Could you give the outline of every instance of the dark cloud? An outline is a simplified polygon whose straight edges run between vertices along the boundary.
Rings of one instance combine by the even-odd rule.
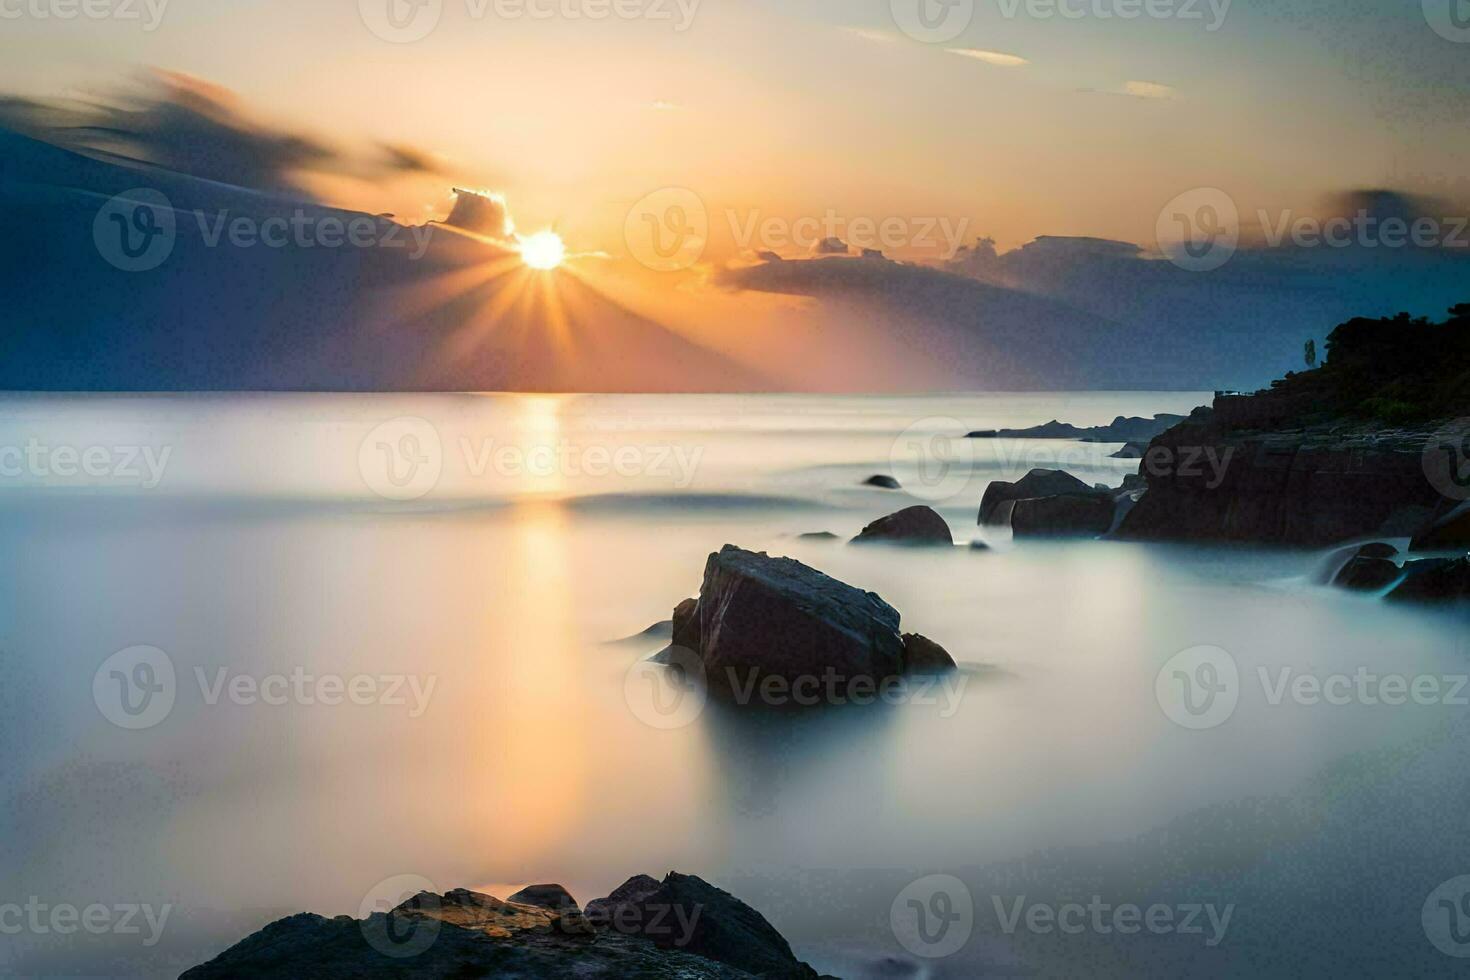
[[[161,71],[109,98],[86,102],[41,102],[15,97],[0,99],[0,127],[73,149],[133,159],[181,173],[240,187],[307,196],[299,182],[302,172],[313,171],[368,177],[435,169],[429,155],[402,145],[383,144],[377,157],[361,157],[342,152],[322,138],[278,129],[249,117],[234,94],[226,88],[185,74]]]

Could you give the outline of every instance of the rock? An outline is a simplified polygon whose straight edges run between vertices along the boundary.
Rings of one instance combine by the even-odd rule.
[[[891,476],[879,475],[874,475],[865,480],[863,485],[868,486],[891,490],[897,490],[901,489],[901,485],[899,481]]]
[[[831,532],[811,532],[798,535],[798,540],[823,542],[840,540],[839,536]]]
[[[1126,493],[1146,489],[1146,481],[1142,474],[1129,474],[1125,476],[1120,491]]]
[[[1356,557],[1375,559],[1394,559],[1398,557],[1399,551],[1395,546],[1382,542],[1376,542],[1363,545],[1356,551]]]
[[[1404,567],[1405,578],[1387,597],[1390,601],[1424,603],[1446,603],[1470,601],[1470,557],[1455,559],[1431,559],[1409,562]]]
[[[1017,500],[1011,503],[1009,524],[1016,538],[1062,537],[1098,537],[1112,530],[1115,504],[1111,497],[1097,494],[1064,494],[1055,496]]]
[[[648,875],[631,879],[597,906],[612,932],[646,938],[663,949],[675,949],[738,969],[749,975],[770,980],[817,980],[816,972],[796,959],[787,941],[759,913],[737,899],[697,877],[671,873],[650,891]]]
[[[1149,443],[1148,442],[1130,442],[1124,445],[1121,449],[1110,456],[1110,458],[1119,459],[1142,459],[1148,447]]]
[[[1358,546],[1351,546],[1333,551],[1320,561],[1312,576],[1312,582],[1321,585],[1333,585],[1348,563],[1357,558],[1396,559],[1399,551],[1393,546],[1385,543],[1372,543]]]
[[[1034,469],[1017,482],[997,481],[990,483],[983,496],[978,521],[981,525],[1002,523],[996,518],[999,506],[1008,501],[1053,496],[1063,494],[1091,494],[1096,492],[1082,481],[1061,470]]]
[[[783,980],[819,980],[817,973],[794,957],[787,942],[755,910],[696,878],[672,875],[647,893],[624,929],[611,920],[603,930],[594,929],[585,918],[458,889],[441,896],[420,894],[387,913],[376,913],[364,920],[301,914],[274,922],[208,962],[182,974],[188,980],[222,980],[243,977],[288,980],[305,977],[339,980],[384,977],[425,977],[434,980],[493,976],[549,980],[570,977],[640,977],[652,980],[750,980],[758,975]]]
[[[844,678],[884,679],[902,674],[904,658],[899,613],[877,596],[838,581],[795,560],[753,553],[728,545],[707,561],[700,597],[691,611],[685,603],[675,613],[675,645],[694,652],[701,659],[711,693],[729,700],[754,677],[778,676],[790,682],[831,671]]]
[[[1359,554],[1348,561],[1333,580],[1333,584],[1337,587],[1356,591],[1378,591],[1386,588],[1396,582],[1402,574],[1398,565],[1393,561],[1383,558],[1366,556]]]
[[[988,552],[992,550],[991,546],[986,542],[979,540],[972,540],[969,546],[969,550],[977,552]]]
[[[954,542],[948,523],[934,510],[926,506],[918,505],[880,519],[865,527],[852,543],[856,544],[873,542],[952,546]]]
[[[1414,535],[1410,550],[1417,552],[1453,550],[1470,547],[1470,501],[1458,506],[1434,520],[1426,527]]]
[[[607,926],[620,907],[637,904],[658,891],[661,886],[660,881],[648,875],[638,875],[629,879],[605,898],[594,900],[588,903],[585,913],[587,918],[599,927]]]
[[[979,430],[969,433],[965,438],[972,439],[993,439],[998,438],[998,431],[993,429],[987,430]]]
[[[506,901],[516,904],[528,905],[556,911],[581,911],[572,895],[560,884],[542,884],[529,886],[510,896]]]
[[[1159,414],[1150,419],[1135,417],[1116,417],[1111,424],[1102,426],[1080,427],[1054,420],[1039,426],[1021,429],[984,430],[980,433],[972,433],[969,438],[1062,439],[1107,443],[1145,443],[1183,420],[1184,416],[1168,414]]]
[[[957,664],[946,650],[938,644],[919,634],[904,634],[902,638],[904,646],[905,662],[905,672],[911,675],[935,675],[949,672],[957,669]]]

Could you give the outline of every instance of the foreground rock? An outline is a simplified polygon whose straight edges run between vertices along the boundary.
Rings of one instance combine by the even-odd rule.
[[[953,546],[954,542],[948,523],[930,507],[920,505],[911,507],[880,519],[865,527],[854,540],[853,544],[880,543]]]
[[[859,590],[789,558],[775,558],[728,545],[708,558],[699,599],[682,602],[674,613],[673,646],[655,658],[659,663],[678,664],[681,649],[697,656],[711,694],[738,703],[772,677],[789,688],[804,680],[834,675],[842,681],[876,683],[908,673],[911,660],[928,672],[934,670],[936,643],[918,647],[918,638],[906,639],[900,631],[900,614],[875,594]]]
[[[652,980],[746,980],[757,976],[777,980],[819,980],[816,972],[796,959],[784,938],[755,910],[697,877],[672,874],[662,883],[641,876],[633,882],[653,882],[653,889],[640,888],[634,902],[617,904],[628,913],[601,919],[597,926],[581,914],[507,901],[462,889],[440,895],[421,893],[391,911],[360,920],[300,914],[273,923],[208,962],[183,973],[184,980],[249,977],[270,980],[427,977],[432,979],[501,976],[539,979],[648,977]]]
[[[1098,494],[1095,489],[1065,471],[1044,469],[1034,469],[1017,482],[994,481],[987,488],[982,498],[978,523],[982,525],[996,525],[1003,524],[999,510],[1002,504],[1012,501],[1070,494],[1088,496]]]

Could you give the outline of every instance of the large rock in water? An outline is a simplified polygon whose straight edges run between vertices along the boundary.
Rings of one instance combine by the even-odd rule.
[[[740,690],[760,690],[750,684],[774,676],[791,685],[800,679],[833,675],[845,682],[857,679],[880,681],[906,673],[910,656],[900,629],[900,614],[877,595],[852,587],[790,558],[775,558],[728,545],[708,558],[699,599],[682,602],[674,612],[673,646],[655,659],[667,664],[677,662],[668,655],[678,647],[694,652],[703,666],[706,683],[713,694],[730,699]],[[923,658],[926,670],[932,670],[933,654],[926,649]]]
[[[1099,537],[1111,529],[1116,508],[1112,494],[1093,493],[1085,495],[1069,494],[1011,501],[1001,507],[996,516],[1004,521],[1007,511],[1010,526],[1016,538],[1061,537]]]
[[[876,543],[891,543],[921,545],[952,546],[954,542],[948,523],[932,508],[920,505],[908,508],[869,524],[851,543],[857,544]]]
[[[605,920],[595,929],[583,915],[505,901],[465,890],[415,896],[393,910],[360,920],[300,914],[270,924],[209,962],[185,972],[180,980],[231,980],[235,978],[355,980],[420,978],[511,977],[547,980],[636,977],[663,980],[750,980],[756,976],[787,980],[818,980],[816,972],[794,958],[787,943],[755,910],[697,878],[673,875],[652,892],[640,893],[644,903],[624,919]]]
[[[978,521],[981,525],[1001,524],[999,509],[1004,502],[1055,496],[1066,494],[1097,495],[1096,490],[1072,475],[1060,470],[1034,469],[1017,482],[997,481],[990,483],[983,496]]]
[[[605,899],[589,903],[588,914],[598,924],[618,933],[645,936],[661,947],[694,954],[770,980],[816,980],[817,973],[796,958],[786,940],[762,915],[741,901],[697,877],[671,872],[661,883],[645,875],[635,876]]]
[[[1338,573],[1333,582],[1337,587],[1355,591],[1378,591],[1386,588],[1398,580],[1402,574],[1398,565],[1392,560],[1362,555],[1357,555],[1350,559]]]

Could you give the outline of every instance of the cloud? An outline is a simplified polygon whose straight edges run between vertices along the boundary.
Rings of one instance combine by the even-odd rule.
[[[984,62],[998,67],[1023,67],[1030,64],[1029,60],[1016,55],[1000,52],[977,49],[945,49],[948,53]]]
[[[172,171],[240,187],[311,197],[299,180],[305,171],[370,179],[404,173],[437,173],[441,169],[430,154],[397,142],[379,144],[366,154],[340,151],[323,137],[277,128],[249,116],[235,93],[223,86],[184,73],[158,70],[103,100],[88,102],[43,102],[20,98],[0,98],[0,126],[53,144],[80,151],[113,154],[149,163]]]
[[[1130,80],[1125,83],[1122,94],[1128,95],[1136,98],[1158,100],[1171,100],[1177,96],[1176,90],[1169,86],[1154,82]]]

